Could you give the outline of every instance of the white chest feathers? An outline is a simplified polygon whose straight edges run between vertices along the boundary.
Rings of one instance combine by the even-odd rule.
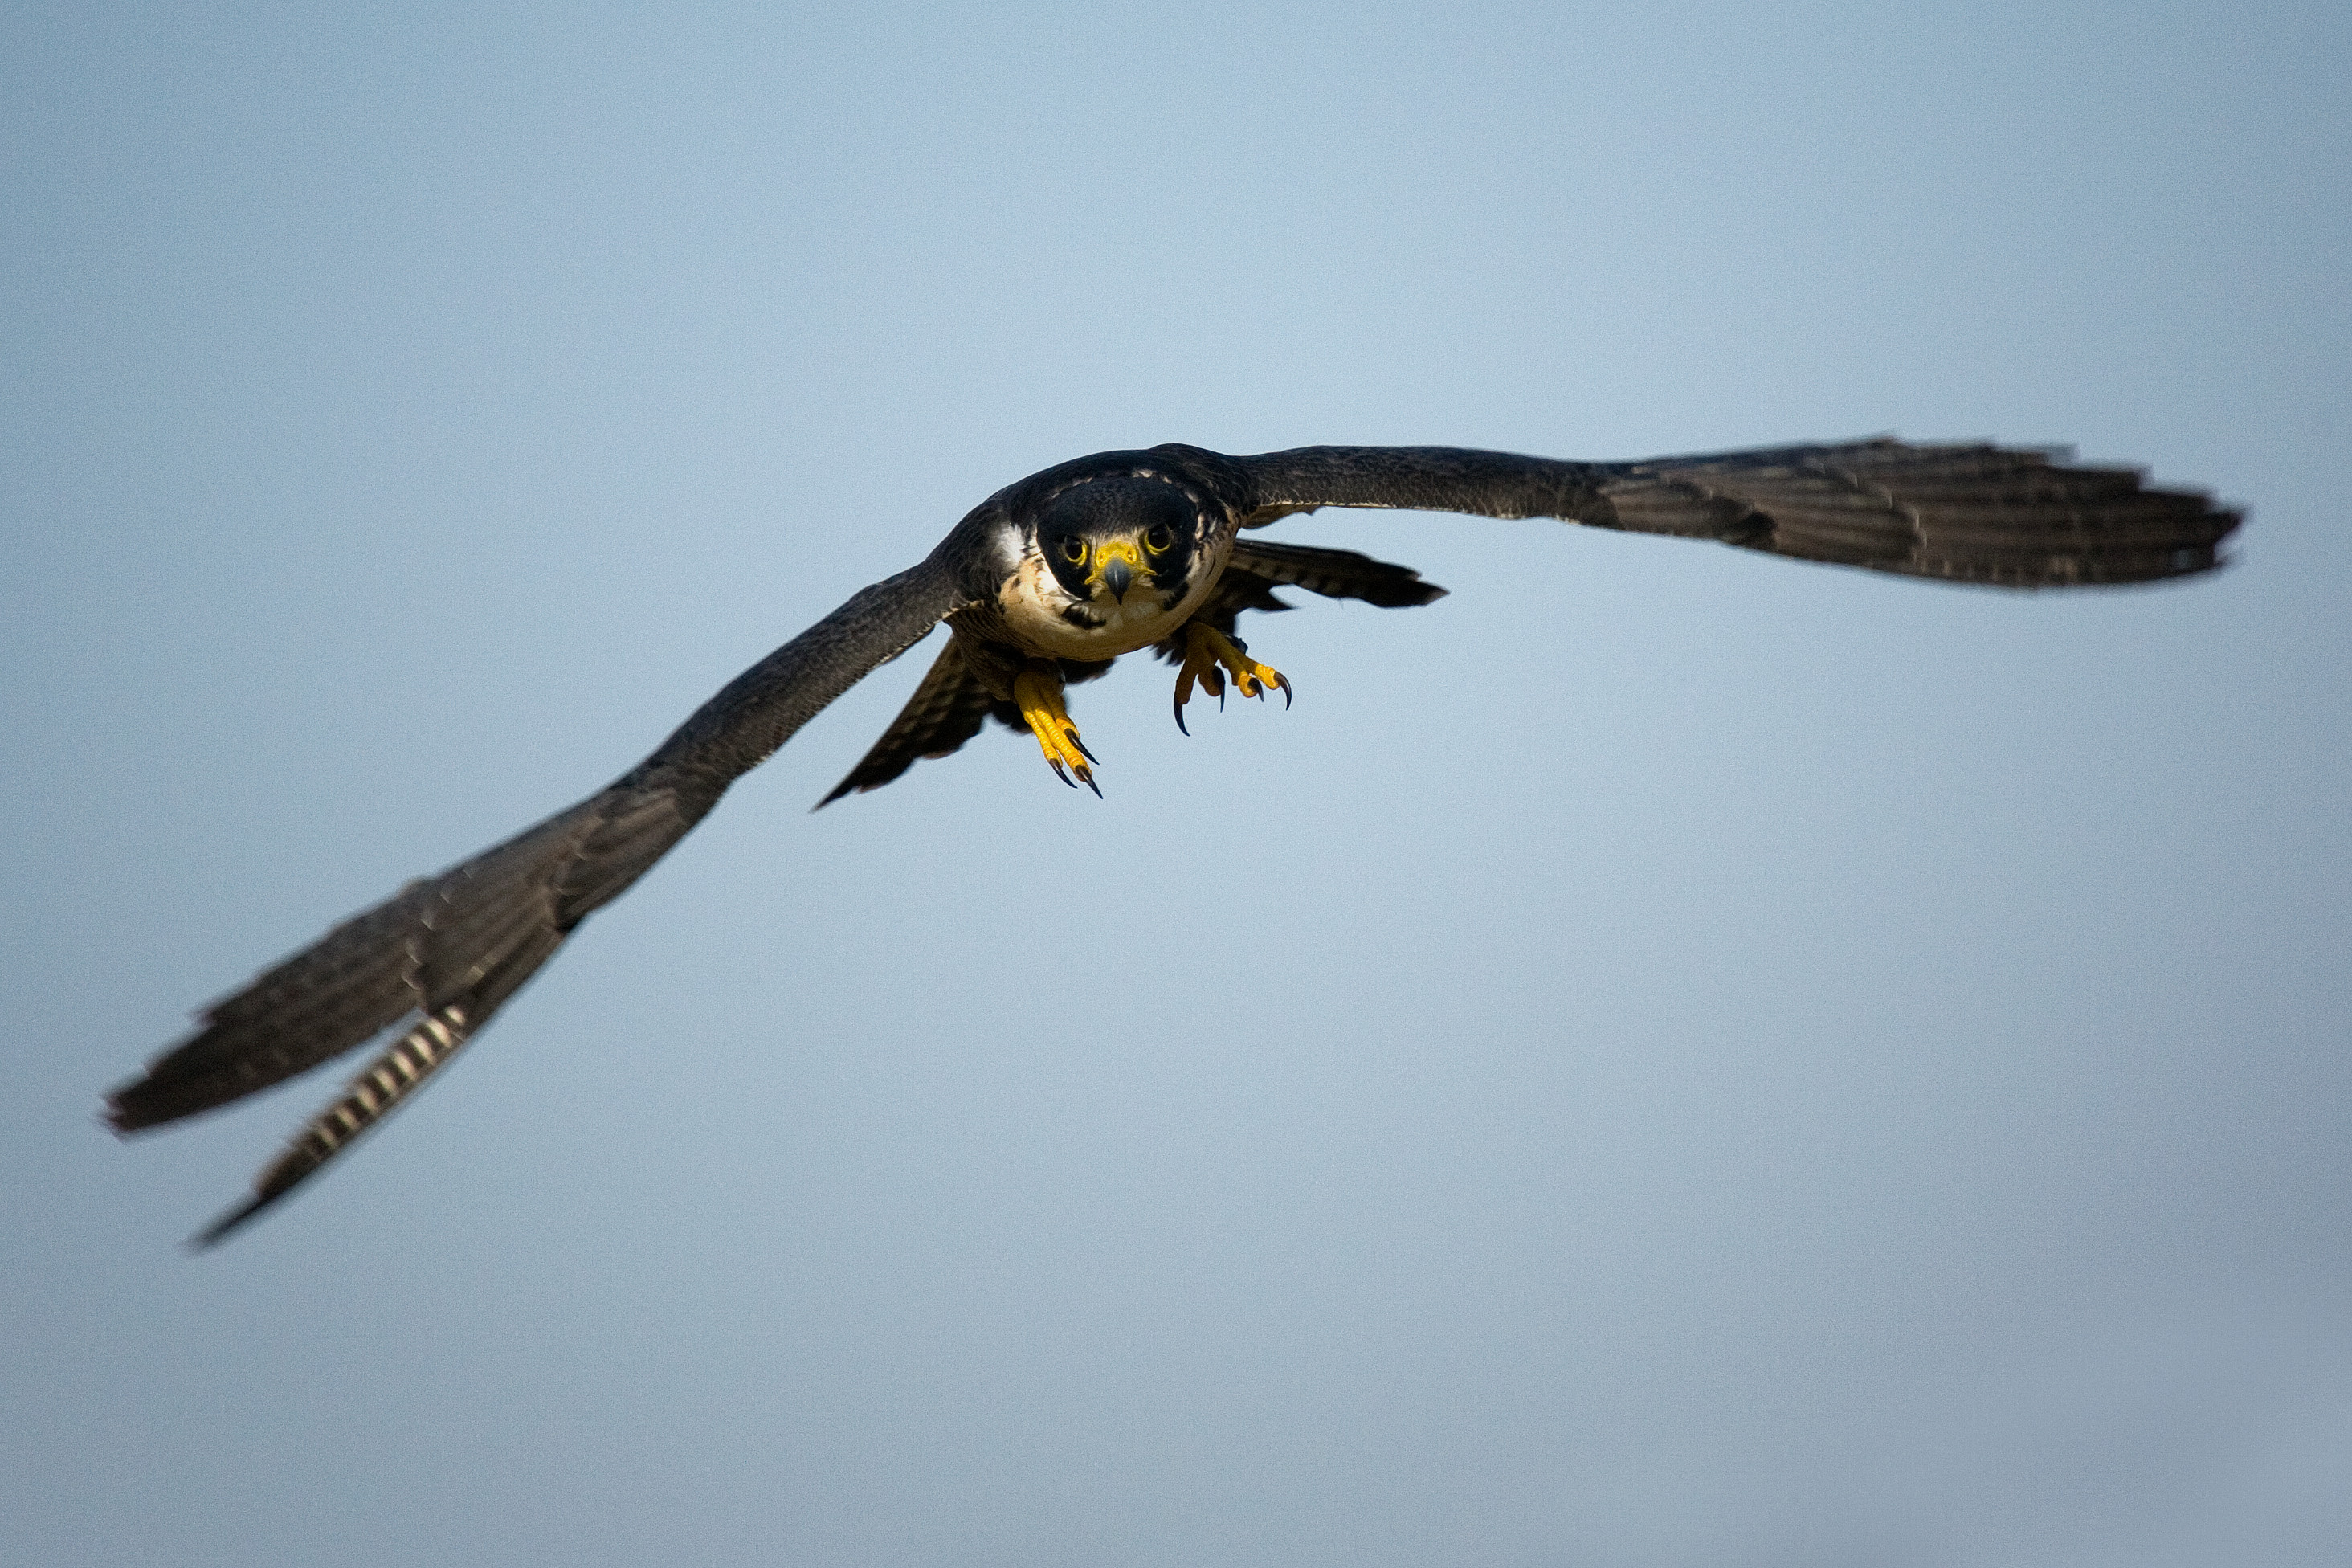
[[[1092,599],[1081,599],[1068,592],[1034,549],[1024,552],[999,595],[998,609],[1012,637],[1034,654],[1076,660],[1106,660],[1150,645],[1170,636],[1195,612],[1215,581],[1216,571],[1199,572],[1190,591],[1171,605],[1166,593],[1138,581],[1122,600],[1114,600],[1108,591],[1098,590]]]

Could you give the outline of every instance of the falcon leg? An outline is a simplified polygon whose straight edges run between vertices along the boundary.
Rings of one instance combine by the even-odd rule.
[[[1090,764],[1095,761],[1079,740],[1077,729],[1069,717],[1063,698],[1063,683],[1058,669],[1042,660],[1024,668],[1013,680],[1013,699],[1055,774],[1073,788],[1081,781],[1100,798],[1101,792],[1093,781]]]
[[[1229,671],[1241,696],[1263,699],[1268,687],[1278,687],[1285,691],[1286,709],[1292,699],[1292,684],[1279,671],[1248,658],[1247,645],[1195,620],[1184,627],[1186,652],[1178,676],[1173,700],[1174,713],[1181,731],[1189,733],[1182,715],[1196,679],[1203,689],[1218,698],[1222,710],[1224,693],[1224,673]]]

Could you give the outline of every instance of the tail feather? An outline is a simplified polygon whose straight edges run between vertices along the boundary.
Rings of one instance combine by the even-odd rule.
[[[472,1037],[473,1023],[463,1005],[451,1004],[426,1016],[355,1078],[336,1100],[315,1115],[289,1142],[280,1155],[255,1177],[252,1197],[223,1214],[190,1241],[197,1250],[212,1247],[275,1205],[405,1101]]]

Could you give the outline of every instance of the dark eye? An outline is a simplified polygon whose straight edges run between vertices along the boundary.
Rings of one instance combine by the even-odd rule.
[[[1079,539],[1074,536],[1066,536],[1061,541],[1059,548],[1064,557],[1073,563],[1083,563],[1087,552],[1086,544]]]
[[[1164,523],[1151,528],[1145,535],[1145,544],[1154,553],[1165,552],[1173,543],[1173,531]]]

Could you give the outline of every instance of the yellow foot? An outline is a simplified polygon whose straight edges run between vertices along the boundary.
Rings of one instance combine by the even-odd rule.
[[[1194,622],[1185,626],[1186,653],[1179,673],[1173,700],[1174,712],[1180,730],[1189,734],[1183,715],[1196,679],[1203,689],[1218,698],[1222,710],[1224,693],[1224,672],[1230,672],[1241,696],[1263,699],[1268,687],[1278,687],[1285,691],[1286,708],[1292,698],[1291,683],[1279,671],[1248,658],[1246,643],[1226,637],[1208,626]]]
[[[1093,781],[1090,764],[1095,761],[1080,742],[1076,727],[1068,715],[1063,698],[1063,685],[1057,670],[1031,667],[1015,677],[1013,688],[1014,700],[1038,742],[1045,760],[1058,776],[1073,788],[1081,781],[1100,798],[1102,793]]]

